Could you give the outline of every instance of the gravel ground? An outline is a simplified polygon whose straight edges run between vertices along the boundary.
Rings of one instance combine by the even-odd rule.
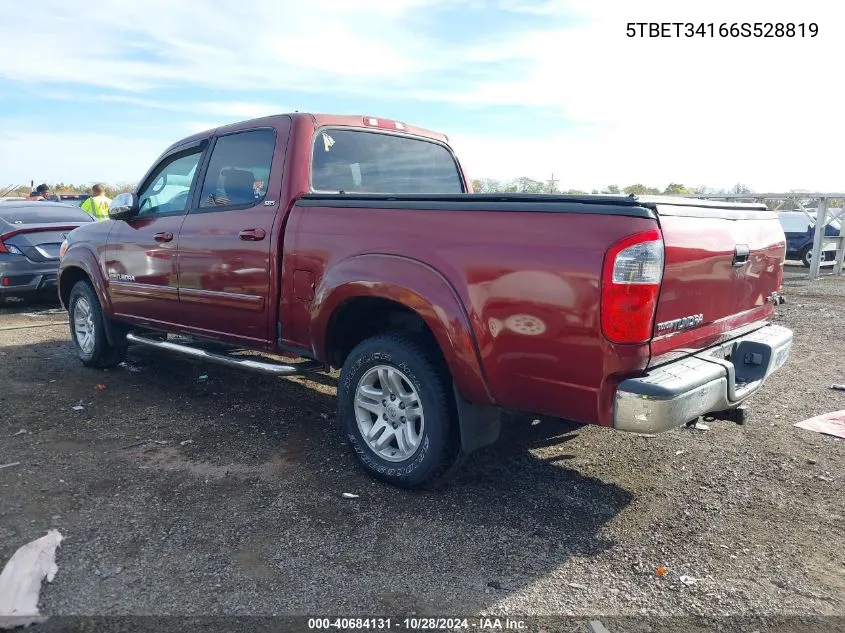
[[[6,560],[19,546],[57,527],[64,535],[56,580],[41,591],[46,614],[130,615],[213,614],[547,614],[640,616],[683,615],[845,615],[845,441],[792,427],[805,417],[845,408],[845,394],[828,386],[845,381],[845,278],[807,282],[801,269],[789,274],[776,321],[795,329],[792,358],[751,401],[750,421],[744,426],[715,421],[709,430],[679,429],[652,438],[510,414],[501,442],[472,456],[452,485],[438,492],[406,492],[379,485],[363,473],[341,442],[334,416],[335,377],[280,380],[207,366],[162,353],[132,348],[127,366],[106,372],[82,368],[74,357],[66,325],[8,329],[67,320],[54,305],[0,309],[0,463],[21,462],[0,470],[0,559]]]

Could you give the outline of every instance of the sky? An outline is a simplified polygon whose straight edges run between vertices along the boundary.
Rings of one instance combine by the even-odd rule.
[[[740,182],[758,192],[845,191],[845,85],[840,74],[845,56],[845,3],[828,0],[711,0],[705,3],[658,0],[199,0],[111,0],[107,3],[36,0],[6,2],[0,27],[0,187],[7,184],[121,182],[136,182],[164,148],[184,136],[226,123],[293,110],[381,116],[446,133],[471,177],[556,179],[558,188],[588,190],[635,183],[662,188],[672,182],[723,189]],[[706,37],[626,37],[628,22],[722,23],[787,22],[819,25],[817,37],[772,38]]]

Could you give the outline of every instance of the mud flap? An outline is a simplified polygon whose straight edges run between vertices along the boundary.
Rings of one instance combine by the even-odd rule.
[[[453,388],[459,420],[462,452],[467,454],[494,443],[499,437],[501,426],[501,414],[499,408],[493,406],[472,404],[463,398],[453,383]]]
[[[104,314],[103,315],[103,321],[106,338],[109,344],[113,347],[121,346],[126,344],[125,336],[128,330],[127,326],[121,323],[114,321]]]

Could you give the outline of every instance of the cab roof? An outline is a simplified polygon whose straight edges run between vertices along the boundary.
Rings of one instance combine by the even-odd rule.
[[[277,126],[283,118],[288,117],[294,121],[309,121],[316,128],[324,126],[330,126],[351,127],[385,132],[392,131],[435,140],[447,143],[449,138],[444,134],[393,120],[374,116],[360,115],[342,115],[318,113],[293,112],[295,113],[284,113],[246,120],[218,127],[205,130],[179,140],[166,149],[166,153],[179,146],[201,141],[214,135],[263,126]],[[398,129],[395,125],[386,127],[368,125],[367,120],[374,120],[392,124],[399,123],[402,127]]]

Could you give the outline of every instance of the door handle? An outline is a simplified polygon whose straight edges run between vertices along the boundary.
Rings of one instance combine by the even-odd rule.
[[[174,236],[171,232],[159,232],[153,236],[155,241],[160,242],[168,242],[172,240]]]
[[[731,264],[735,267],[740,267],[746,264],[749,256],[750,250],[748,246],[744,244],[739,244],[735,246],[733,259]]]
[[[267,233],[262,229],[258,229],[247,229],[240,231],[239,236],[240,239],[246,241],[260,241],[264,239]]]

